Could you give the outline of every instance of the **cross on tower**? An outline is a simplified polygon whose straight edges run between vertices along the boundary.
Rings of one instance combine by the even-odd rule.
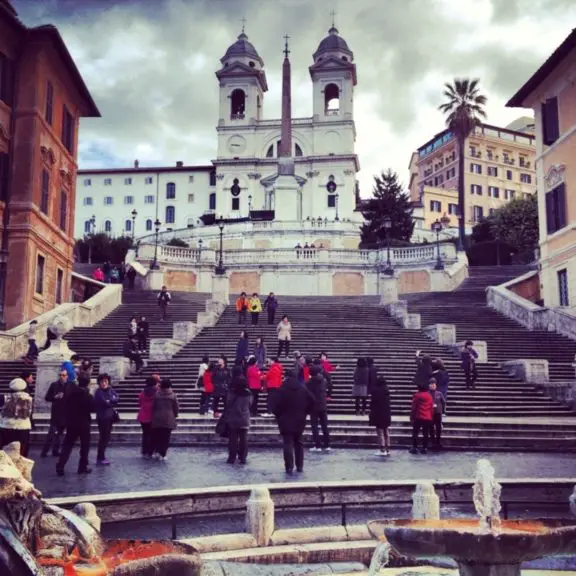
[[[242,24],[242,31],[243,35],[245,33],[245,29],[246,19],[244,16],[241,20]]]
[[[286,58],[288,58],[290,51],[288,45],[288,41],[290,38],[290,36],[286,34],[284,37],[285,41],[285,45],[284,54]]]
[[[330,14],[332,18],[332,28],[335,28],[335,19],[336,13],[334,9],[330,12]]]

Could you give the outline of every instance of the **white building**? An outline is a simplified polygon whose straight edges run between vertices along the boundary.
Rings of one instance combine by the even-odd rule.
[[[132,210],[136,210],[135,235],[140,236],[153,231],[156,218],[162,222],[161,230],[180,229],[197,225],[201,216],[208,212],[220,214],[229,219],[247,218],[250,211],[274,211],[275,221],[304,221],[315,219],[363,221],[361,215],[356,211],[358,159],[355,153],[355,128],[353,112],[353,94],[357,79],[352,50],[333,26],[312,56],[310,71],[313,102],[313,117],[291,119],[291,131],[296,180],[300,186],[299,204],[296,210],[282,204],[282,194],[276,194],[274,185],[278,171],[278,156],[282,119],[264,119],[265,94],[268,88],[263,60],[243,31],[227,50],[216,73],[219,84],[219,117],[217,121],[217,157],[211,166],[185,166],[179,162],[176,167],[142,168],[135,162],[133,169],[79,170],[78,175],[75,230],[77,237],[89,232],[93,215],[96,231],[105,231],[115,235],[132,232]]]

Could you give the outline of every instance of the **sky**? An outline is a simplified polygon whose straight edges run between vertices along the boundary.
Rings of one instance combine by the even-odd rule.
[[[530,111],[506,109],[505,103],[576,26],[576,1],[564,0],[139,0],[12,0],[21,19],[29,26],[50,23],[58,27],[103,116],[99,119],[82,119],[80,127],[79,168],[131,166],[136,158],[143,165],[204,164],[215,159],[219,93],[215,72],[228,46],[234,42],[246,18],[246,32],[265,63],[269,88],[264,101],[264,118],[280,117],[282,51],[285,33],[291,36],[293,116],[312,116],[312,86],[308,71],[314,51],[329,29],[334,11],[336,26],[354,54],[358,79],[355,94],[356,149],[360,163],[359,181],[362,197],[370,196],[374,174],[391,167],[407,185],[410,154],[444,128],[444,118],[437,108],[443,102],[442,85],[458,77],[479,78],[482,92],[487,96],[488,123],[503,126]]]

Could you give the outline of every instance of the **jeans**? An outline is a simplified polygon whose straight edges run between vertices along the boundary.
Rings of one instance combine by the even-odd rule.
[[[268,324],[271,325],[275,324],[275,316],[276,310],[274,309],[268,309],[267,314],[267,316]]]
[[[78,472],[82,472],[86,470],[88,466],[88,459],[90,447],[90,425],[89,423],[84,426],[78,427],[67,428],[62,450],[57,465],[57,470],[65,471],[63,470],[71,454],[71,452],[77,439],[80,439],[80,455],[78,467]]]
[[[218,408],[220,401],[221,400],[223,404],[223,410],[225,410],[226,406],[226,397],[224,396],[213,396],[212,403],[212,409],[214,413],[218,412]]]
[[[167,453],[169,447],[171,435],[172,430],[168,428],[152,428],[153,447],[153,451],[163,457],[165,457]]]
[[[289,472],[293,471],[295,465],[298,472],[303,471],[304,455],[304,448],[302,442],[302,433],[289,432],[282,434],[283,438],[283,449],[285,468]]]
[[[251,324],[254,325],[258,325],[259,313],[260,312],[251,312]]]
[[[139,350],[145,351],[147,348],[147,338],[146,334],[138,334],[137,339],[137,345]]]
[[[238,324],[246,324],[246,310],[240,310],[242,311],[238,311]]]
[[[58,425],[51,422],[49,428],[42,452],[42,455],[46,456],[51,449],[54,456],[59,455],[60,449],[60,445],[61,437],[63,437],[65,432],[65,426]]]
[[[260,392],[260,390],[254,389],[252,389],[251,392],[253,397],[253,401],[250,408],[252,417],[253,416],[257,416],[258,412],[258,404]]]
[[[23,430],[2,428],[0,431],[0,445],[3,447],[13,442],[20,442],[20,454],[24,457],[28,457],[30,430]]]
[[[422,442],[422,448],[427,450],[429,438],[432,421],[422,420],[417,419],[413,421],[412,430],[412,440],[413,448],[416,449],[418,448],[418,440],[420,429],[422,432],[423,439]]]
[[[475,386],[478,375],[477,369],[475,364],[473,365],[469,365],[464,368],[465,377],[466,381],[466,388],[474,388]]]
[[[128,357],[130,361],[135,363],[135,367],[137,371],[140,371],[143,365],[143,361],[139,353],[130,353]]]
[[[167,316],[167,311],[168,305],[164,303],[161,303],[160,306],[160,315],[162,320],[166,320]]]
[[[202,415],[207,413],[210,408],[211,398],[212,400],[212,395],[213,394],[202,391],[201,393],[200,402],[200,406],[199,413]]]
[[[280,358],[283,350],[285,351],[285,357],[288,357],[290,352],[290,340],[284,339],[286,340],[278,340],[278,350],[277,357]]]
[[[431,438],[436,446],[441,446],[442,422],[442,413],[434,413],[431,429]]]
[[[321,446],[319,430],[318,424],[322,427],[323,443],[323,447],[327,449],[330,445],[330,442],[328,426],[327,411],[320,411],[318,412],[314,412],[310,414],[311,426],[314,444],[316,448],[320,448]]]
[[[26,354],[26,358],[33,360],[36,360],[38,356],[39,352],[37,344],[35,339],[29,339],[28,342],[28,346],[29,344],[28,350]]]
[[[367,402],[368,398],[366,397],[357,397],[359,396],[355,397],[355,409],[356,413],[362,411],[362,413],[366,412],[367,408]]]
[[[376,430],[379,449],[382,451],[390,448],[390,433],[388,428],[382,429],[384,428],[377,428]]]
[[[274,413],[273,412],[274,407],[275,403],[275,397],[278,393],[278,389],[276,388],[271,388],[273,389],[268,389],[267,394],[267,412],[270,414]]]
[[[153,452],[152,433],[151,423],[141,423],[142,433],[141,454],[147,456],[152,456]]]
[[[244,428],[239,429],[237,428],[230,428],[230,432],[228,440],[228,462],[234,463],[237,457],[241,463],[245,463],[247,458],[248,450],[248,445],[247,441],[248,429]]]
[[[106,459],[105,452],[110,440],[113,425],[113,421],[111,420],[98,420],[99,437],[97,453],[97,460],[102,461]]]

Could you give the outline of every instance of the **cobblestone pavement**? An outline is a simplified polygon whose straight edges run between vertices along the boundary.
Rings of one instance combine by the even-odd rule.
[[[41,459],[36,447],[30,456],[37,461],[33,473],[35,485],[47,498],[88,494],[131,492],[177,488],[185,488],[300,481],[376,480],[461,479],[473,478],[476,460],[489,457],[495,467],[498,478],[576,478],[576,454],[540,453],[510,453],[446,452],[415,456],[404,450],[394,451],[389,460],[373,455],[374,450],[336,448],[329,454],[305,453],[305,472],[301,475],[285,476],[281,448],[260,448],[250,452],[247,466],[225,464],[227,455],[225,447],[220,445],[212,447],[171,448],[166,462],[142,460],[137,446],[112,448],[107,452],[112,465],[108,467],[93,466],[93,474],[86,476],[77,476],[78,447],[73,453],[67,466],[65,478],[57,477],[55,470],[55,457]],[[95,457],[95,446],[91,452],[91,462]]]

